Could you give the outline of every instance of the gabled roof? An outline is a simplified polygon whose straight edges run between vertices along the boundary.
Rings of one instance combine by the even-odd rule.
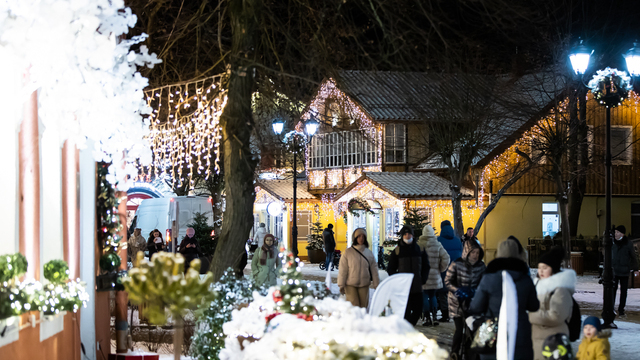
[[[448,181],[432,173],[402,172],[365,172],[359,179],[346,188],[335,197],[335,201],[339,201],[340,197],[347,193],[363,181],[368,180],[391,195],[399,199],[425,199],[450,198],[451,193]],[[470,198],[473,196],[473,191],[462,187],[461,192],[465,198]]]
[[[293,200],[293,184],[292,180],[261,180],[255,183],[258,186],[282,201],[288,202]],[[307,181],[297,181],[297,189],[296,198],[299,200],[318,200],[315,196],[311,194],[307,191]]]

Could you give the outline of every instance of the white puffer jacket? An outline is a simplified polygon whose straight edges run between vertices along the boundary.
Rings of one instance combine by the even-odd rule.
[[[418,240],[418,244],[422,250],[426,252],[429,258],[430,269],[427,281],[422,287],[423,290],[442,289],[443,285],[441,273],[445,271],[449,265],[451,259],[449,255],[437,238],[433,229],[430,225],[426,225],[423,229],[423,233]]]

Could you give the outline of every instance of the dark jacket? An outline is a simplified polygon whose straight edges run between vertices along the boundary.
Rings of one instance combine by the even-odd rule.
[[[163,243],[156,243],[154,242],[155,238],[154,237],[150,237],[147,242],[147,247],[146,247],[149,252],[149,259],[151,259],[152,255],[157,252],[163,251],[165,250],[164,245]]]
[[[451,261],[454,261],[462,256],[462,251],[463,249],[461,239],[457,236],[456,236],[453,228],[447,220],[444,225],[441,225],[440,234],[438,237],[438,241],[442,244],[444,248],[450,256]]]
[[[179,247],[179,252],[187,259],[192,260],[199,257],[203,255],[201,248],[198,242],[194,237],[190,238],[186,235],[182,240]],[[195,245],[195,247],[186,247],[191,244]]]
[[[336,243],[334,237],[334,232],[328,228],[325,228],[322,234],[323,239],[324,243],[325,251],[328,254],[334,252],[336,247]]]
[[[463,317],[463,310],[466,311],[466,306],[461,309],[459,300],[455,293],[459,288],[465,287],[475,290],[479,285],[486,268],[485,264],[482,260],[484,256],[484,250],[474,241],[466,243],[461,257],[451,263],[447,270],[444,285],[448,291],[448,301],[449,313],[454,317]],[[476,248],[480,250],[479,260],[473,265],[468,261],[469,254]]]
[[[387,271],[389,275],[393,275],[397,273],[413,273],[414,277],[412,283],[410,293],[422,293],[422,285],[425,284],[428,278],[430,268],[428,256],[424,250],[423,252],[415,241],[410,244],[405,244],[402,239],[398,241],[400,243],[390,255]]]
[[[636,271],[638,270],[638,260],[633,245],[625,235],[619,242],[614,239],[612,249],[612,265],[615,276],[629,276],[631,270]]]
[[[474,297],[471,302],[468,314],[495,317],[499,316],[502,299],[502,270],[507,271],[513,279],[515,284],[518,298],[518,318],[515,360],[534,360],[531,326],[527,312],[538,311],[540,304],[527,265],[523,260],[512,258],[497,258],[490,262],[482,279]]]

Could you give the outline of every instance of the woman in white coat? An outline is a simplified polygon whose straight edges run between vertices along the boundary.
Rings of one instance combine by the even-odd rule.
[[[427,224],[423,229],[422,234],[417,241],[422,251],[426,252],[429,258],[430,269],[427,281],[422,287],[423,293],[423,312],[424,326],[439,325],[436,320],[437,308],[436,290],[443,288],[443,283],[441,275],[447,268],[450,262],[450,256],[444,248],[442,244],[438,241],[432,226]],[[430,319],[433,314],[433,320]]]
[[[542,354],[544,341],[549,335],[562,334],[569,336],[568,323],[571,317],[573,304],[572,296],[575,290],[576,282],[576,274],[574,270],[568,269],[560,270],[564,254],[562,248],[555,247],[541,256],[538,265],[538,279],[536,283],[536,291],[540,306],[538,311],[529,313],[529,320],[532,326],[532,339],[534,350],[534,360],[545,360]]]

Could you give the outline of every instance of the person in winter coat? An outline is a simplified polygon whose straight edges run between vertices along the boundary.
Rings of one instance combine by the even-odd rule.
[[[146,248],[146,241],[141,234],[141,228],[136,228],[133,233],[132,237],[127,241],[128,245],[128,253],[129,261],[133,261],[133,259],[136,259],[136,256],[139,251],[144,251]]]
[[[510,236],[506,239],[514,242],[518,249],[518,254],[519,258],[529,266],[528,252],[522,245],[518,239],[514,236]]]
[[[334,266],[333,265],[334,254],[336,245],[335,238],[334,240],[333,224],[330,223],[324,230],[322,234],[323,239],[324,243],[324,248],[326,255],[326,259],[325,268],[329,271],[333,271]]]
[[[149,252],[149,259],[151,259],[152,255],[157,252],[164,251],[165,248],[165,244],[161,233],[158,229],[154,229],[149,235],[147,243],[147,247],[146,247]]]
[[[265,236],[267,235],[266,226],[264,223],[260,223],[260,224],[254,235],[254,239],[253,243],[259,248],[263,246]]]
[[[449,313],[454,319],[455,327],[455,331],[452,342],[451,354],[458,354],[461,346],[467,307],[469,302],[473,296],[484,274],[486,267],[483,261],[484,252],[477,242],[473,241],[469,241],[465,243],[462,255],[450,264],[447,270],[444,284],[448,291],[448,297]]]
[[[185,264],[184,268],[185,274],[190,267],[190,262],[204,255],[199,244],[195,236],[195,230],[190,227],[186,229],[186,235],[181,242],[178,251],[184,256],[185,260]]]
[[[490,262],[469,307],[468,314],[495,317],[499,317],[503,297],[502,272],[506,271],[515,284],[518,308],[517,319],[500,319],[500,326],[507,326],[502,322],[517,320],[517,326],[514,360],[532,360],[534,357],[531,333],[531,326],[527,312],[537,311],[540,305],[535,288],[529,273],[529,268],[522,258],[517,244],[511,240],[505,240],[498,245],[497,258]],[[496,354],[481,354],[479,358],[483,360],[496,359]]]
[[[461,239],[457,237],[449,220],[441,221],[440,230],[440,236],[437,238],[449,255],[450,257],[450,261],[454,261],[462,256],[462,251],[463,249]],[[446,288],[437,291],[437,300],[442,316],[439,322],[448,322],[449,320],[448,292]],[[443,281],[446,275],[446,272],[442,272],[441,277]]]
[[[479,240],[477,238],[474,234],[474,228],[470,227],[468,227],[466,232],[461,238],[462,243],[467,242],[465,241],[472,240],[478,242],[478,244],[480,244]]]
[[[400,240],[397,247],[390,253],[389,262],[387,271],[390,276],[399,273],[411,273],[414,275],[406,308],[404,318],[415,326],[420,318],[423,305],[422,286],[427,281],[430,269],[428,256],[413,239],[413,230],[410,226],[404,225],[399,232]]]
[[[369,289],[371,285],[376,289],[380,281],[377,267],[377,263],[373,254],[369,248],[366,232],[364,228],[357,228],[352,235],[352,246],[346,249],[340,260],[338,279],[338,284],[341,293],[346,295],[346,300],[350,302],[355,306],[367,308],[369,299]]]
[[[611,337],[611,329],[602,330],[600,319],[594,316],[588,316],[583,323],[583,338],[580,344],[576,357],[577,360],[611,360],[609,337]]]
[[[449,255],[439,241],[438,241],[432,226],[427,224],[423,229],[422,234],[417,241],[422,251],[425,251],[429,260],[430,268],[426,283],[422,286],[423,296],[423,316],[425,320],[425,326],[434,325],[439,325],[436,318],[437,312],[437,307],[436,290],[443,288],[443,281],[441,275],[448,268],[450,261]],[[433,314],[433,319],[430,318]]]
[[[613,247],[612,245],[612,263],[614,275],[614,304],[618,287],[618,283],[620,283],[620,300],[618,310],[618,315],[621,316],[625,315],[625,310],[630,272],[638,270],[638,260],[633,245],[625,235],[626,230],[624,226],[621,225],[615,228]]]
[[[277,282],[277,271],[281,266],[281,262],[278,256],[278,251],[275,245],[275,237],[271,234],[266,234],[264,237],[264,242],[262,246],[256,249],[251,263],[252,275],[257,286],[264,284],[270,286],[275,286]]]
[[[541,256],[538,265],[538,279],[535,286],[540,306],[539,310],[528,314],[532,329],[532,340],[535,360],[543,360],[543,342],[550,336],[556,334],[563,334],[569,336],[568,322],[571,318],[573,303],[572,296],[575,290],[576,282],[576,272],[571,269],[560,270],[564,254],[563,249],[559,247],[555,247]]]

